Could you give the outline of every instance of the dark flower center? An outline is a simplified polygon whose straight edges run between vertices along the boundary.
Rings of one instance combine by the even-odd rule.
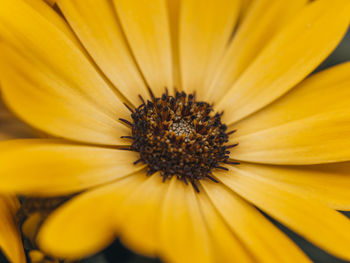
[[[170,96],[167,92],[160,98],[156,98],[152,95],[152,101],[145,102],[141,97],[143,103],[135,110],[130,109],[133,123],[123,119],[120,120],[130,125],[132,132],[132,136],[123,136],[123,138],[128,138],[134,140],[130,149],[139,153],[140,157],[135,163],[144,162],[147,166],[147,174],[150,175],[159,171],[162,176],[164,181],[169,178],[175,176],[186,183],[190,182],[197,191],[199,191],[195,181],[205,178],[218,182],[212,176],[212,168],[227,170],[220,163],[235,164],[239,164],[229,160],[230,149],[234,147],[238,144],[229,145],[225,145],[228,141],[228,137],[235,131],[227,132],[227,126],[221,122],[221,117],[223,113],[214,113],[211,105],[205,102],[200,101],[196,101],[196,95],[176,92],[175,96]]]

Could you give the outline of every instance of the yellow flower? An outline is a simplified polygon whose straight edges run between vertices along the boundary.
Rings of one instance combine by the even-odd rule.
[[[54,211],[42,226],[37,241],[44,250],[55,255],[74,259],[97,252],[118,236],[124,243],[137,252],[175,262],[309,262],[298,247],[268,221],[255,207],[260,209],[310,241],[336,256],[350,260],[350,221],[334,209],[346,210],[350,208],[349,178],[350,159],[349,62],[304,79],[327,57],[340,41],[349,26],[350,2],[346,0],[319,0],[309,3],[305,0],[253,0],[242,16],[245,1],[211,0],[114,0],[61,0],[56,2],[65,20],[41,0],[2,0],[0,4],[0,70],[5,100],[16,114],[33,126],[61,139],[16,140],[0,143],[0,191],[37,196],[63,196],[84,191]],[[224,111],[223,115],[208,114],[211,102],[216,112]],[[181,91],[174,100],[174,87]],[[154,102],[144,104],[139,96]],[[190,94],[196,92],[197,103]],[[166,86],[170,94],[163,96]],[[150,89],[157,98],[151,98]]]

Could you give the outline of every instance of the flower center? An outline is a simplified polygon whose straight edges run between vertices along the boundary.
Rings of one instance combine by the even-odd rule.
[[[216,182],[218,181],[212,177],[212,168],[228,170],[219,164],[221,163],[232,164],[239,164],[236,162],[229,161],[230,148],[234,148],[237,144],[229,145],[225,145],[228,141],[228,137],[235,131],[227,132],[227,126],[221,122],[221,117],[223,113],[214,113],[211,105],[205,102],[200,101],[196,101],[196,95],[176,92],[175,96],[170,96],[167,92],[159,98],[152,97],[152,101],[145,102],[141,97],[143,103],[135,110],[130,109],[133,123],[123,119],[120,120],[126,123],[131,127],[132,136],[123,136],[123,138],[128,138],[133,140],[131,150],[138,152],[140,157],[135,163],[144,162],[147,166],[147,174],[150,175],[159,171],[162,176],[164,181],[174,176],[188,184],[188,180],[198,192],[199,191],[195,181],[206,178]]]

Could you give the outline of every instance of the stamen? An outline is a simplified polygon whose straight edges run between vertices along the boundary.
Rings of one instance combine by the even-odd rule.
[[[206,177],[216,183],[220,182],[219,181],[209,175],[206,176]]]
[[[132,127],[132,123],[127,120],[123,119],[124,118],[119,118],[119,120],[131,127]]]
[[[221,166],[217,166],[214,168],[221,169],[226,171],[230,170],[228,168]]]
[[[191,181],[191,183],[193,187],[196,191],[197,192],[199,193],[200,191],[198,187],[194,181]]]
[[[132,113],[134,113],[133,109],[125,103],[123,103],[128,110]]]
[[[235,165],[239,165],[240,163],[239,162],[231,161],[226,160],[224,163],[229,164]]]
[[[142,96],[140,95],[138,95],[140,99],[142,102],[142,104],[145,104],[145,102]]]
[[[232,130],[232,131],[225,133],[228,135],[230,135],[236,132],[238,130]]]
[[[139,159],[134,162],[132,163],[135,165],[142,161],[142,159]]]
[[[150,95],[152,99],[152,101],[155,101],[156,99],[152,90],[148,85],[147,88],[147,89],[150,94]]]
[[[226,146],[226,149],[233,148],[239,145],[238,144],[237,142],[236,144],[234,144]]]
[[[130,136],[121,136],[121,138],[130,139],[132,139],[133,141],[134,137]]]

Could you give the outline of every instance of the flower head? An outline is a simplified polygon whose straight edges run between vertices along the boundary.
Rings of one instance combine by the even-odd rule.
[[[246,7],[246,1],[160,0],[151,1],[109,0],[58,0],[56,8],[60,15],[42,1],[4,0],[0,4],[0,69],[5,99],[14,112],[29,124],[57,138],[8,141],[0,144],[0,190],[35,197],[69,196],[79,193],[54,211],[41,227],[37,240],[41,248],[53,255],[71,258],[83,257],[96,252],[118,237],[128,246],[137,252],[175,262],[307,262],[309,258],[255,208],[260,209],[315,244],[341,258],[350,259],[350,221],[333,209],[350,209],[348,168],[350,159],[349,122],[349,62],[304,79],[329,55],[339,42],[349,26],[350,2],[346,0],[289,1],[254,0]]]

